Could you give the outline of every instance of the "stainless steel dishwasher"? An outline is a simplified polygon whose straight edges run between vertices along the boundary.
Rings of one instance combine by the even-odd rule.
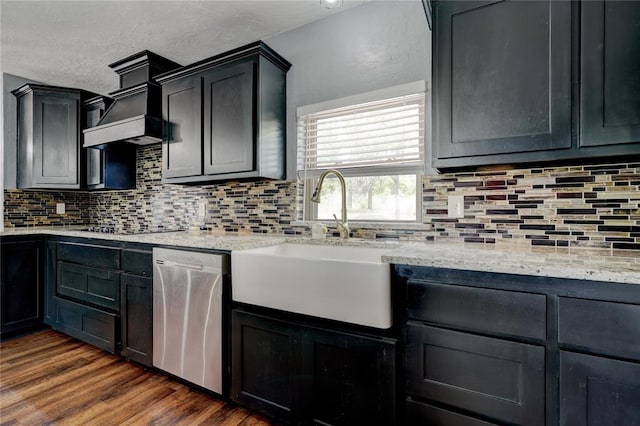
[[[222,394],[223,360],[223,290],[224,276],[229,272],[229,256],[159,248],[153,248],[153,365],[158,368],[183,379],[218,393]]]

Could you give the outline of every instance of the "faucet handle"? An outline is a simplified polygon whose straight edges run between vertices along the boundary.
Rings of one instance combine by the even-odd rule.
[[[349,233],[350,231],[347,223],[346,222],[342,222],[338,220],[336,215],[334,212],[333,216],[336,222],[336,227],[338,231],[340,234],[341,238],[345,239],[349,237]]]

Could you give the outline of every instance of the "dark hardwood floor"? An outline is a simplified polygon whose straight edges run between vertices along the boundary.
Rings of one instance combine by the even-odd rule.
[[[0,343],[0,424],[5,425],[189,425],[240,425],[244,426],[271,425],[269,421],[246,410],[191,389],[184,385],[163,375],[54,331],[48,330]]]

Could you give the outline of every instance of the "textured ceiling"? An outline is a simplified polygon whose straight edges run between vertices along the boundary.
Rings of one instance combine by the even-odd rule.
[[[347,0],[341,9],[327,9],[320,6],[320,0],[256,1],[10,1],[0,0],[0,27],[1,37],[0,64],[2,71],[50,84],[81,88],[104,94],[118,88],[118,77],[107,65],[141,50],[147,49],[185,65],[218,53],[295,28],[365,2]]]

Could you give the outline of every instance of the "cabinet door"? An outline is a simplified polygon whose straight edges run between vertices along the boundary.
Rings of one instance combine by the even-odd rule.
[[[615,425],[636,426],[640,425],[640,364],[626,362],[568,352],[561,352],[560,361],[560,424],[569,426],[592,425]]]
[[[540,425],[545,423],[545,347],[536,346],[446,330],[410,322],[407,329],[406,365],[407,393],[469,412],[492,418],[498,421],[523,425]],[[430,419],[419,419],[427,424]],[[417,419],[410,419],[411,423],[416,423]]]
[[[0,274],[1,278],[0,323],[0,336],[26,329],[41,324],[43,319],[43,263],[44,259],[42,243],[37,241],[25,241],[23,242],[3,242],[0,249],[1,255]]]
[[[295,419],[299,418],[300,396],[299,374],[300,368],[301,329],[296,325],[262,316],[248,313],[240,310],[234,310],[232,317],[232,376],[231,399],[246,407],[264,413],[281,421],[295,423]]]
[[[377,339],[341,333],[307,328],[304,332],[303,343],[303,360],[304,398],[306,416],[316,424],[329,425],[354,425],[358,424],[377,425],[395,425],[396,404],[395,385],[395,341],[388,339]]]
[[[79,108],[80,94],[46,94],[34,96],[34,120],[33,141],[34,145],[33,160],[33,179],[34,187],[80,187],[79,172],[80,149]]]
[[[153,342],[152,338],[153,332],[152,313],[153,291],[152,279],[124,273],[121,278],[121,330],[122,348],[121,355],[148,366],[152,366],[153,362],[152,352]]]
[[[197,176],[202,174],[202,108],[201,104],[202,98],[202,82],[200,76],[191,76],[163,85],[163,118],[164,124],[163,149],[163,178]]]
[[[597,146],[640,142],[640,24],[640,1],[586,1],[581,3],[582,7],[581,34],[581,63],[580,146]]]
[[[204,173],[208,175],[244,172],[255,170],[255,130],[254,62],[246,62],[210,72],[204,76]]]
[[[86,148],[87,174],[87,187],[95,187],[100,185],[104,183],[103,166],[103,151],[99,149],[91,148]]]
[[[507,154],[571,148],[571,3],[567,1],[545,1],[459,2],[435,2],[434,39],[434,151],[437,165],[439,159],[466,158],[447,165],[465,166],[509,161]],[[495,156],[487,160],[479,156]]]

